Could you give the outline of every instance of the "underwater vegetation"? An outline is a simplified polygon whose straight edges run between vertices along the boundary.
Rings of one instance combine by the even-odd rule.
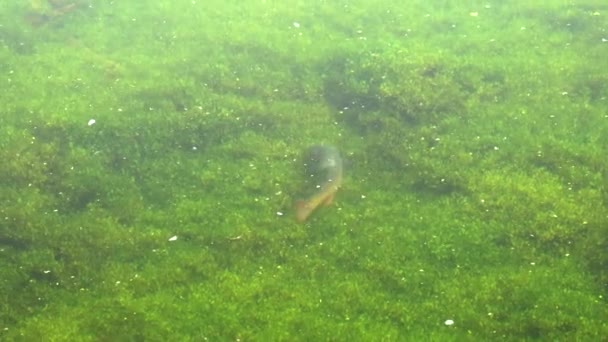
[[[51,0],[0,4],[0,83],[0,339],[9,341],[202,340],[599,340],[608,334],[608,226],[607,217],[608,75],[605,70],[608,6],[598,2],[491,2],[478,6],[439,2],[402,3],[386,1],[289,2],[92,2]],[[340,189],[331,207],[320,207],[304,223],[297,222],[293,206],[308,180],[302,172],[302,150],[319,145],[336,147],[344,170]]]

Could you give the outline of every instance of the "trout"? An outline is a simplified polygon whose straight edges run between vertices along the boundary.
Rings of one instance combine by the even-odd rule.
[[[310,196],[305,199],[297,200],[295,204],[296,221],[300,222],[305,222],[315,209],[322,205],[330,205],[333,201],[335,194],[342,184],[343,172],[342,160],[338,151],[335,147],[324,145],[316,145],[309,148],[305,156],[306,160],[305,166],[307,174],[313,180],[308,184],[313,186],[314,190]]]

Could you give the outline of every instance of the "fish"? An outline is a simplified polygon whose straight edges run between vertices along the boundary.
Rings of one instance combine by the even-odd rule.
[[[314,189],[305,199],[296,200],[294,205],[296,220],[301,223],[305,222],[309,217],[318,207],[332,205],[337,190],[341,187],[343,179],[343,161],[337,148],[329,145],[314,145],[307,149],[305,156],[305,167],[307,175],[311,178],[307,184]]]

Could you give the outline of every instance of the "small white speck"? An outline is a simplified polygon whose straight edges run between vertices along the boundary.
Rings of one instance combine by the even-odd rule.
[[[276,214],[278,216],[282,216],[285,214],[283,212],[277,211]]]
[[[52,271],[48,270],[44,270],[43,273],[46,274],[50,273]]]
[[[366,197],[367,196],[362,194],[361,197],[361,199],[365,199]]]
[[[95,124],[96,122],[96,120],[94,119],[90,119],[88,122],[88,126],[91,126]]]
[[[454,320],[450,319],[446,319],[448,320],[445,320],[444,324],[447,326],[450,326],[454,324]]]
[[[171,237],[167,240],[171,242],[173,241],[176,241],[178,238],[176,235]]]
[[[300,28],[300,23],[298,22],[293,22],[293,27],[298,28]]]

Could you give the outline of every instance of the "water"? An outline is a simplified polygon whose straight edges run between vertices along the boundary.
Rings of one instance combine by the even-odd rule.
[[[0,339],[9,341],[200,340],[599,340],[608,334],[607,283],[606,147],[608,143],[608,7],[602,1],[548,1],[533,5],[523,1],[467,3],[374,1],[224,1],[96,2],[31,0],[0,5],[0,159]],[[303,182],[301,152],[315,143],[335,145],[344,157],[345,178],[332,207],[320,208],[306,224],[297,224],[291,205]]]

